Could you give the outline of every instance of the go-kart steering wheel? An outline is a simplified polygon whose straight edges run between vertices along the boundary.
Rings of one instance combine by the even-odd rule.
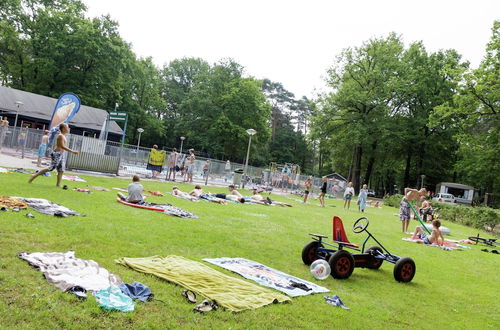
[[[364,231],[365,231],[369,224],[369,220],[365,217],[362,217],[355,221],[354,225],[353,223],[353,228],[352,228],[355,233],[360,233]]]

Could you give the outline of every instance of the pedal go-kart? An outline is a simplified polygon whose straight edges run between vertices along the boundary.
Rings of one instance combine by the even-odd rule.
[[[306,245],[302,251],[302,259],[305,265],[309,265],[317,259],[323,259],[327,261],[331,268],[331,275],[337,279],[346,279],[350,277],[355,267],[374,269],[379,269],[384,261],[395,264],[393,274],[396,281],[403,282],[410,282],[413,278],[416,272],[416,266],[413,260],[408,257],[401,257],[391,254],[367,229],[370,221],[365,217],[359,218],[353,225],[353,231],[358,234],[365,231],[368,235],[364,241],[361,248],[357,245],[349,242],[344,229],[342,221],[338,216],[333,217],[333,245],[323,240],[329,237],[319,234],[310,234],[314,240]],[[366,243],[371,238],[379,245],[371,246],[365,250]],[[343,249],[348,248],[357,251],[362,253],[351,253]]]

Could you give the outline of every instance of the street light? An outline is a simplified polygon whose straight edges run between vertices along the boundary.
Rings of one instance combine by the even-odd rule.
[[[24,103],[20,101],[15,101],[15,103],[14,103],[17,107],[16,112],[15,121],[12,133],[11,142],[11,147],[13,147],[14,141],[14,135],[17,125],[19,110],[20,106],[24,105]]]
[[[427,175],[422,174],[421,177],[421,188],[420,186],[421,190],[424,186],[424,180],[426,176]]]
[[[184,135],[183,137],[182,135],[180,138],[181,141],[180,152],[182,155],[183,143],[185,139]]]
[[[247,171],[249,156],[250,149],[251,143],[251,137],[257,133],[256,130],[252,129],[247,129],[246,131],[249,136],[249,141],[246,158],[243,177],[244,178],[243,183],[243,189],[246,182]]]
[[[137,154],[139,151],[140,142],[141,138],[141,134],[145,131],[144,130],[143,128],[138,128],[137,131],[139,134],[137,146]]]

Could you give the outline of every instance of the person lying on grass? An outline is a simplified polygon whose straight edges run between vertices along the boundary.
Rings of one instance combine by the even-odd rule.
[[[212,202],[222,204],[227,204],[227,202],[226,200],[214,197],[207,193],[206,193],[202,190],[200,185],[196,185],[194,189],[189,193],[189,195]]]
[[[185,192],[183,192],[176,186],[175,185],[172,189],[172,194],[179,197],[193,201],[195,201],[199,200],[198,198],[189,194]]]
[[[245,198],[236,190],[234,185],[229,185],[228,188],[229,192],[228,194],[222,193],[218,193],[214,195],[216,198],[228,200],[236,202],[245,203]]]
[[[64,134],[68,134],[70,130],[68,124],[62,122],[59,126],[59,133],[56,138],[56,146],[54,150],[50,153],[51,162],[48,168],[43,169],[31,176],[28,183],[30,183],[39,176],[51,171],[55,169],[57,170],[57,181],[56,186],[60,188],[62,178],[65,168],[65,151],[67,151],[76,154],[80,153],[67,147],[67,140]]]
[[[242,198],[240,197],[244,197],[240,194],[242,193],[240,193],[236,190],[234,185],[230,185],[228,186],[229,194],[235,196]]]
[[[275,205],[291,207],[293,206],[290,204],[285,203],[276,201],[272,201],[269,197],[264,197],[258,192],[257,188],[253,188],[253,194],[250,198],[250,202],[265,205]]]
[[[437,219],[432,221],[432,227],[433,225],[432,231],[430,236],[429,237],[421,226],[416,226],[414,234],[413,232],[412,238],[416,238],[417,239],[417,243],[424,244],[434,244],[443,245],[444,243],[444,238],[440,230],[441,222]]]
[[[133,182],[128,185],[128,197],[119,192],[117,195],[122,201],[125,201],[129,203],[140,204],[144,204],[143,187],[141,183],[140,185],[140,178],[138,175],[134,175],[132,179]]]

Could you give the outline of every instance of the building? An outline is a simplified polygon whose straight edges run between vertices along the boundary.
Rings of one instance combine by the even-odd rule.
[[[466,185],[455,183],[446,182],[442,182],[436,185],[436,193],[443,193],[452,194],[455,198],[455,202],[459,204],[471,205],[474,197],[474,187]]]
[[[48,128],[57,99],[15,89],[0,86],[0,117],[7,117],[10,126],[15,125],[17,113],[17,126],[43,130]],[[99,137],[104,123],[107,117],[107,111],[83,105],[81,105],[80,109],[70,122],[71,133],[75,135],[81,135],[91,137]],[[120,141],[123,132],[116,122],[111,121],[108,130],[108,140],[116,141]]]

